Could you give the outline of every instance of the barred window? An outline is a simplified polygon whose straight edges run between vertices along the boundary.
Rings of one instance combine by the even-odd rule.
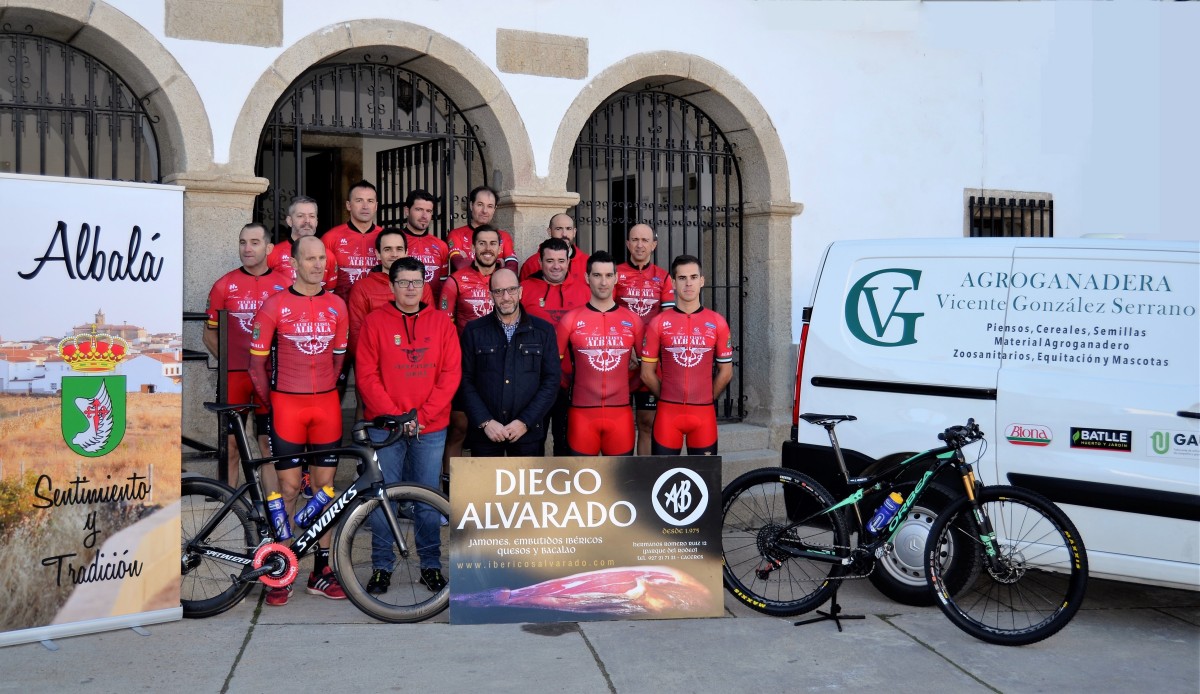
[[[1052,194],[980,189],[964,189],[965,211],[964,234],[971,237],[1053,237],[1053,199]]]

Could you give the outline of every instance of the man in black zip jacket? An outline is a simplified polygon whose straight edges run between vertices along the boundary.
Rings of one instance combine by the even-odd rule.
[[[531,315],[521,308],[521,288],[516,274],[507,269],[497,269],[490,278],[490,289],[494,306],[493,312],[468,323],[461,333],[463,379],[461,393],[468,419],[468,446],[474,455],[482,457],[515,456],[541,456],[544,452],[546,433],[544,421],[557,396],[561,374],[554,328],[545,320]]]

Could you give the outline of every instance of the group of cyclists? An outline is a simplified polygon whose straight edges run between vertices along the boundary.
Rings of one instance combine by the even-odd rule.
[[[650,225],[636,224],[627,233],[628,262],[619,263],[605,250],[588,255],[576,245],[576,228],[569,214],[554,214],[536,254],[519,264],[512,235],[492,225],[498,194],[484,185],[470,191],[467,224],[439,238],[432,231],[435,198],[425,190],[413,190],[405,200],[402,228],[376,225],[377,197],[374,185],[361,180],[350,187],[345,204],[348,220],[318,236],[318,202],[304,195],[293,198],[286,211],[290,237],[273,244],[263,224],[249,223],[238,232],[240,266],[220,277],[210,290],[205,346],[219,354],[218,311],[227,311],[227,401],[259,403],[253,417],[260,446],[275,456],[337,448],[342,440],[342,395],[352,369],[361,415],[396,414],[416,408],[418,416],[405,437],[378,453],[386,482],[410,481],[438,487],[447,461],[471,445],[473,455],[541,455],[550,432],[554,455],[660,455],[717,453],[715,400],[732,379],[733,344],[725,318],[700,302],[704,281],[701,260],[688,254],[675,257],[667,270],[652,263],[658,236]],[[309,458],[307,479],[297,458],[263,470],[265,486],[279,490],[291,517],[307,483],[313,491],[333,484],[337,458]],[[416,513],[422,584],[436,593],[447,583],[440,570],[439,517]],[[346,596],[330,566],[326,539],[308,579],[308,592],[337,600]],[[392,577],[386,547],[373,550],[374,570],[367,592],[386,593]],[[286,605],[291,587],[268,590],[267,605]],[[233,481],[240,466],[236,446],[230,446],[227,468]]]

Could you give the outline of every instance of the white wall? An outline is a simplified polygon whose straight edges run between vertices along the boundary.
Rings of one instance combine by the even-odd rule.
[[[765,107],[780,135],[791,172],[791,197],[806,207],[793,226],[794,314],[806,303],[821,250],[835,238],[962,235],[962,189],[980,187],[1053,193],[1056,237],[1115,232],[1159,238],[1200,239],[1191,209],[1200,139],[1194,120],[1200,8],[1194,3],[824,3],[691,0],[684,2],[615,1],[604,4],[518,0],[485,9],[469,0],[418,1],[362,0],[352,4],[297,0],[284,2],[284,47],[263,49],[164,38],[163,3],[110,0],[159,39],[189,73],[204,100],[212,126],[216,160],[227,161],[234,122],[253,84],[288,45],[345,20],[380,17],[398,19],[428,27],[467,47],[495,71],[495,31],[499,27],[588,37],[590,78],[580,81],[498,73],[528,128],[540,176],[547,173],[551,147],[566,108],[597,73],[638,52],[672,50],[699,55],[717,63],[741,80]]]

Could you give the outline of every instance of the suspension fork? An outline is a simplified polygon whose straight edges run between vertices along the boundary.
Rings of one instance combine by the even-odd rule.
[[[955,452],[956,466],[960,474],[971,509],[971,516],[975,537],[981,544],[984,550],[987,563],[993,571],[998,571],[1002,568],[999,547],[991,520],[979,503],[976,494],[977,489],[981,486],[978,482],[972,466],[967,463],[960,447]]]

